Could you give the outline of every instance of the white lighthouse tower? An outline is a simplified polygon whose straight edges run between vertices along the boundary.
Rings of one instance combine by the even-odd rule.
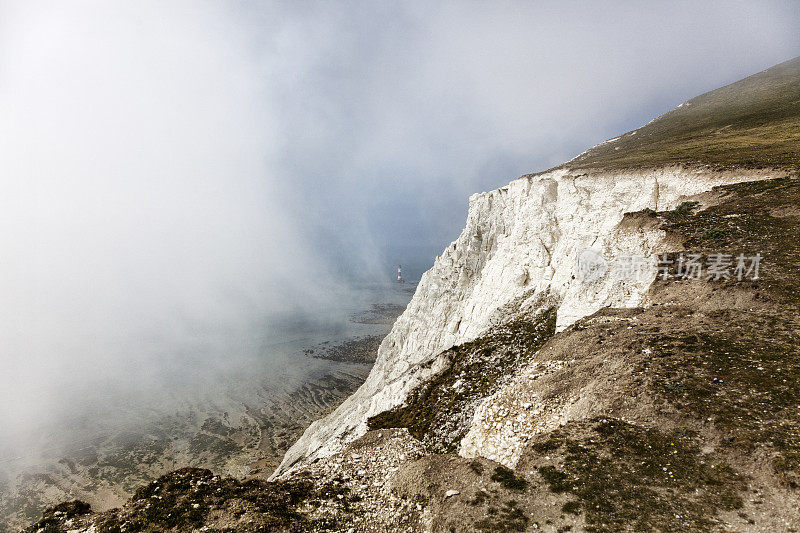
[[[404,283],[404,280],[402,276],[402,266],[400,265],[398,265],[397,274],[397,282],[400,283]]]

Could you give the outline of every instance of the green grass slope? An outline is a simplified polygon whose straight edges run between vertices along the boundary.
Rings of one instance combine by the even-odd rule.
[[[638,129],[596,146],[564,165],[572,168],[603,169],[641,168],[675,164],[706,164],[718,167],[767,167],[800,168],[800,56],[734,83],[696,97]]]

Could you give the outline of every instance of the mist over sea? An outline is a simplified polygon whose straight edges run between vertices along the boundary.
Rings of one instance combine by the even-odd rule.
[[[371,365],[360,362],[342,362],[316,357],[322,348],[358,339],[382,337],[389,331],[393,318],[375,313],[375,309],[392,309],[396,315],[409,301],[415,288],[415,283],[378,282],[354,284],[341,299],[310,313],[252,320],[244,323],[198,328],[186,342],[172,351],[165,351],[156,365],[149,359],[146,383],[139,374],[133,381],[142,385],[132,390],[124,380],[124,374],[105,382],[76,382],[75,389],[65,390],[59,417],[43,420],[16,434],[5,432],[0,440],[0,510],[15,511],[9,502],[23,485],[29,489],[43,485],[31,484],[31,476],[49,476],[45,485],[75,497],[87,497],[84,490],[103,485],[111,495],[107,505],[117,504],[125,491],[163,471],[188,465],[214,467],[222,474],[242,476],[251,474],[258,465],[268,470],[279,458],[281,446],[291,445],[292,435],[320,414],[321,410],[334,406],[364,379]],[[282,435],[284,424],[290,436],[276,444],[274,435]],[[198,441],[198,437],[221,438],[220,442]]]
[[[58,448],[55,444],[64,440],[65,450],[83,447],[98,436],[92,433],[146,426],[148,420],[183,408],[202,406],[224,410],[228,406],[244,403],[255,404],[271,396],[285,393],[303,380],[329,371],[340,363],[312,357],[303,352],[322,343],[335,344],[355,337],[388,333],[387,324],[366,323],[358,320],[359,314],[368,313],[373,304],[405,305],[411,298],[414,284],[386,283],[356,284],[346,296],[335,305],[318,309],[314,314],[303,314],[261,321],[256,316],[251,322],[230,327],[198,329],[193,338],[173,353],[164,353],[159,366],[146,370],[152,378],[146,388],[131,390],[116,379],[106,383],[78,384],[63,401],[71,405],[59,420],[28,430],[25,450],[9,450],[15,436],[6,432],[0,444],[3,448],[0,466],[19,460],[46,448]],[[51,443],[40,447],[32,444],[28,436],[39,435],[38,441]]]

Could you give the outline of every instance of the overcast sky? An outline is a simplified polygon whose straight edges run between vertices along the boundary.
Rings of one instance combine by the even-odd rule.
[[[55,383],[81,375],[106,376],[125,358],[151,359],[194,330],[186,324],[235,324],[247,316],[306,311],[346,290],[348,277],[392,275],[393,264],[405,263],[414,277],[460,232],[470,194],[499,187],[521,174],[549,168],[604,140],[636,127],[693,96],[800,54],[800,5],[796,2],[500,2],[402,2],[0,1],[0,335],[0,418],[30,417],[58,401]]]

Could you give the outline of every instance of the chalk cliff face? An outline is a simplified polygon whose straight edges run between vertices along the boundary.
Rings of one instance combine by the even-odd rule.
[[[256,527],[315,530],[315,525],[341,524],[355,531],[465,531],[473,529],[531,529],[543,523],[560,530],[800,531],[800,423],[797,416],[800,393],[800,263],[800,150],[800,57],[693,99],[642,127],[605,142],[551,171],[519,178],[501,189],[472,196],[466,228],[421,279],[414,297],[381,345],[375,366],[360,389],[331,414],[311,425],[287,454],[271,481],[222,479],[205,470],[182,469],[136,491],[138,496],[116,511],[92,514],[83,502],[67,502],[44,512],[44,518],[25,531],[89,531],[134,523],[157,529],[252,529]],[[765,262],[758,279],[688,279],[672,268],[657,278],[656,256],[689,250],[700,255],[756,253]],[[676,209],[685,200],[699,203]]]
[[[511,302],[523,308],[546,297],[558,306],[557,329],[562,329],[605,306],[636,307],[657,273],[654,261],[642,266],[640,275],[620,278],[611,261],[623,257],[651,257],[666,250],[666,234],[659,229],[620,223],[625,213],[646,209],[667,210],[691,196],[710,190],[713,186],[766,177],[767,172],[744,171],[718,172],[707,169],[675,166],[649,170],[608,173],[561,168],[542,174],[525,176],[500,189],[471,196],[467,225],[457,240],[450,245],[423,276],[410,303],[380,347],[375,367],[362,387],[331,414],[311,425],[299,441],[288,451],[276,475],[314,459],[331,455],[367,431],[367,418],[403,403],[412,389],[442,369],[435,356],[454,345],[477,338],[493,324],[503,321],[503,307]],[[588,279],[575,270],[580,255],[590,249],[609,263]],[[478,444],[472,432],[464,453],[475,455]]]

